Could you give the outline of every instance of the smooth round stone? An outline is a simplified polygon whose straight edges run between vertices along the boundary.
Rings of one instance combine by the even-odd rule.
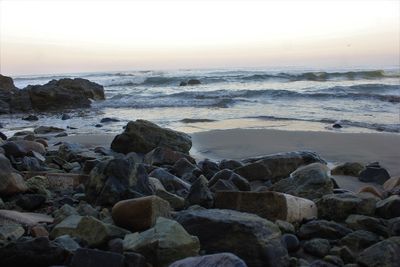
[[[292,234],[285,234],[281,237],[289,253],[291,252],[295,252],[299,249],[300,245],[300,243],[297,237],[298,236],[296,236]]]

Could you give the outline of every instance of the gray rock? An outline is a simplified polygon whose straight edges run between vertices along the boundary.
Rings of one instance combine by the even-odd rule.
[[[187,159],[190,163],[195,164],[195,160],[190,156],[186,154],[181,152],[175,151],[167,147],[157,147],[151,151],[146,154],[144,158],[144,163],[151,165],[161,166],[164,165],[173,165],[179,160],[183,158]]]
[[[376,244],[366,249],[360,253],[357,259],[357,263],[363,266],[370,267],[398,267],[400,262],[400,253],[399,255],[400,247],[400,237],[392,237]]]
[[[221,170],[226,169],[233,170],[242,167],[243,165],[244,164],[239,161],[235,160],[223,159],[219,164],[219,169]]]
[[[381,241],[378,235],[375,234],[371,232],[363,230],[357,230],[347,235],[340,240],[340,244],[343,246],[348,246],[351,250],[356,251],[360,251],[380,241]]]
[[[313,220],[302,225],[299,230],[298,235],[301,239],[322,238],[333,240],[341,238],[352,232],[352,230],[340,224],[333,221],[319,220]]]
[[[177,213],[176,218],[190,234],[197,236],[200,240],[203,249],[208,253],[231,252],[244,260],[248,266],[288,266],[289,262],[287,251],[281,241],[281,236],[279,228],[271,222],[255,215],[230,210],[208,209],[202,209],[198,210],[188,210]]]
[[[351,229],[356,230],[364,230],[372,232],[382,236],[387,237],[389,231],[387,225],[387,221],[383,219],[368,216],[362,215],[357,215],[353,214],[348,217],[345,222]]]
[[[65,130],[65,129],[52,126],[41,126],[39,127],[34,129],[34,133],[37,134],[44,134],[57,133],[64,132]]]
[[[137,252],[145,256],[148,261],[155,266],[167,266],[177,260],[192,256],[198,255],[200,244],[197,237],[189,235],[181,225],[175,221],[160,217],[157,221],[154,227],[143,232],[126,235],[124,239],[124,250]]]
[[[242,160],[246,165],[242,167],[235,169],[235,172],[246,178],[248,181],[259,180],[271,180],[272,182],[276,182],[283,178],[287,178],[290,174],[301,166],[310,164],[315,162],[326,163],[325,161],[321,159],[318,155],[312,152],[304,151],[300,151],[296,152],[292,152],[275,154],[259,157]]]
[[[19,196],[19,197],[16,202],[17,205],[25,210],[29,211],[33,211],[39,208],[45,203],[46,199],[47,198],[43,195],[37,194],[26,194]]]
[[[195,165],[191,163],[186,159],[184,158],[180,158],[173,166],[173,170],[176,175],[184,180],[189,182],[192,183],[202,174],[202,171]]]
[[[325,195],[320,199],[316,202],[318,209],[318,214],[320,218],[331,220],[344,220],[351,214],[374,215],[375,211],[376,199],[372,197],[370,197],[360,194],[359,195],[348,193],[341,193],[339,194],[333,194]]]
[[[390,176],[386,169],[382,168],[377,161],[366,166],[366,168],[359,173],[359,180],[363,182],[371,182],[383,185],[386,181],[390,179]]]
[[[225,180],[229,181],[233,184],[234,184],[237,189],[241,191],[250,191],[250,183],[243,177],[228,169],[224,169],[214,174],[214,176],[210,179],[209,184],[210,187],[212,187],[220,180]]]
[[[300,247],[300,242],[297,237],[293,234],[283,234],[282,236],[282,240],[285,245],[286,248],[289,253],[292,253],[298,251]]]
[[[358,177],[359,173],[364,169],[364,167],[361,163],[355,162],[348,162],[341,164],[336,166],[336,167],[331,170],[331,174],[334,175],[345,175]]]
[[[0,154],[0,196],[11,195],[17,193],[25,192],[28,188],[25,183],[24,180],[21,175],[16,172],[13,168],[9,160],[2,154]]]
[[[289,178],[283,179],[276,183],[271,186],[270,190],[280,192],[286,193],[297,196],[313,200],[314,199],[319,198],[327,194],[333,193],[333,185],[329,175],[328,174],[329,169],[324,164],[318,163],[313,163],[306,166],[301,167],[293,172]]]
[[[220,170],[217,163],[214,162],[208,159],[206,159],[201,161],[197,164],[198,166],[201,170],[203,174],[207,179],[211,179],[214,175],[216,173]]]
[[[123,133],[116,136],[112,142],[111,147],[114,151],[125,154],[132,152],[147,153],[158,147],[167,147],[173,150],[188,154],[192,144],[190,136],[184,133],[183,133],[160,127],[155,124],[145,120],[137,120],[134,122],[132,121],[128,123]]]
[[[181,260],[172,263],[169,267],[190,267],[197,266],[220,267],[247,267],[244,261],[235,255],[231,253],[219,253],[215,254],[195,257],[191,257]]]
[[[11,223],[10,224],[6,224],[0,225],[0,243],[6,241],[11,241],[19,239],[25,232],[24,228],[19,224]]]
[[[190,184],[175,176],[165,170],[161,168],[157,168],[150,173],[149,176],[152,177],[156,178],[161,181],[161,182],[167,191],[182,197],[186,197],[189,192],[191,186]]]
[[[304,251],[305,251],[310,254],[319,257],[323,257],[328,254],[331,248],[331,246],[329,240],[320,238],[315,238],[305,242],[303,246]]]
[[[111,252],[93,249],[79,248],[75,252],[71,260],[70,267],[82,267],[80,266],[91,267],[108,266],[117,267],[124,267],[124,256],[120,254]]]
[[[389,197],[376,203],[376,208],[377,214],[381,217],[388,219],[398,217],[400,217],[400,195],[393,195]]]
[[[192,185],[186,200],[189,205],[198,205],[202,206],[206,208],[212,208],[214,204],[214,198],[212,193],[208,187],[208,183],[207,179],[203,176],[201,175]]]
[[[73,252],[80,248],[80,245],[72,238],[68,235],[62,235],[54,239],[54,243],[56,243],[64,249],[68,251]]]

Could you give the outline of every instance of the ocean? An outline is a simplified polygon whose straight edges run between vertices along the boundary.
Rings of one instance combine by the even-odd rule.
[[[9,134],[22,130],[30,130],[40,125],[49,125],[67,128],[70,134],[103,133],[119,133],[129,120],[144,119],[149,120],[161,125],[188,132],[241,127],[250,128],[268,128],[290,130],[356,132],[400,132],[400,68],[387,68],[381,69],[322,70],[308,69],[225,69],[158,71],[153,70],[85,73],[56,75],[12,76],[17,87],[22,88],[28,85],[44,84],[53,79],[81,77],[105,86],[106,101],[93,102],[91,109],[82,109],[65,112],[72,116],[71,120],[61,121],[61,113],[38,113],[40,120],[35,122],[22,121],[22,114],[0,115],[0,121],[4,127],[2,131]],[[118,118],[119,122],[105,123],[100,127],[94,127],[105,117]],[[189,86],[179,86],[181,82],[197,78],[202,84]],[[343,127],[338,129],[331,126],[337,122]]]

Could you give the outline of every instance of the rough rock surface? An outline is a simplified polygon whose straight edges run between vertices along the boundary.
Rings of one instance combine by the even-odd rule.
[[[126,154],[130,152],[147,153],[158,147],[166,147],[179,152],[188,153],[192,145],[191,139],[189,135],[166,128],[162,128],[151,122],[144,120],[130,121],[126,126],[125,131],[121,134],[116,136],[112,142],[111,147],[114,151]]]
[[[2,154],[0,154],[0,196],[7,195],[11,195],[16,193],[25,192],[28,188],[25,183],[21,175],[16,172],[13,168],[9,160]]]
[[[360,265],[370,267],[398,267],[400,262],[400,253],[399,255],[400,247],[400,237],[396,236],[380,242],[366,249],[358,255],[357,261]]]
[[[191,267],[195,266],[220,267],[247,267],[244,261],[239,258],[231,253],[219,253],[215,254],[195,257],[191,257],[181,260],[172,263],[169,267]]]

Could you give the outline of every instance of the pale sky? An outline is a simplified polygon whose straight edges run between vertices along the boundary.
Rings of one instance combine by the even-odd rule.
[[[313,68],[363,66],[367,67],[400,65],[400,1],[346,1],[342,0],[330,1],[192,1],[139,1],[51,0],[44,1],[28,0],[0,0],[0,61],[2,74],[11,75],[147,69],[207,68],[233,67],[302,66]]]

